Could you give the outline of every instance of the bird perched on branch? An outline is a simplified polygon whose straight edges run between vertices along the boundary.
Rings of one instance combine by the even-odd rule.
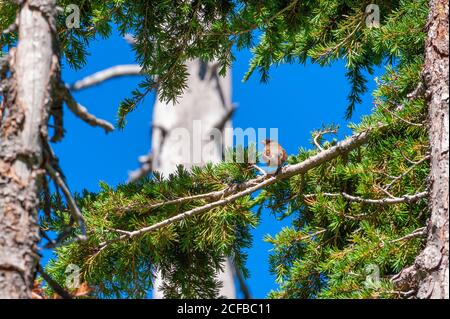
[[[262,157],[262,161],[270,167],[276,167],[277,169],[275,173],[278,173],[282,165],[286,162],[287,158],[287,153],[279,143],[270,139],[267,139],[261,142],[265,145],[263,150]]]

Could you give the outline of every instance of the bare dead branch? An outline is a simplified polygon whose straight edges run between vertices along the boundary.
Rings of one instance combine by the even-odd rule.
[[[219,131],[223,131],[227,122],[231,119],[237,109],[238,108],[234,105],[233,104],[232,108],[228,109],[218,122],[212,126],[214,129],[218,129]],[[212,134],[212,133],[213,132],[209,133]]]
[[[398,181],[400,180],[407,175],[417,166],[426,161],[430,159],[430,155],[427,155],[420,160],[416,162],[402,174],[396,177],[387,185],[382,189],[386,191],[388,190]]]
[[[142,156],[138,159],[141,164],[139,168],[129,173],[129,176],[127,182],[130,183],[135,182],[141,178],[145,177],[147,175],[152,172],[153,168],[153,155],[154,154],[150,153],[147,155]]]
[[[136,44],[136,40],[134,36],[132,34],[128,33],[123,36],[125,37],[123,37],[126,42],[131,45],[135,45]]]
[[[414,123],[403,118],[399,116],[399,115],[385,107],[380,104],[378,106],[390,114],[394,117],[403,122],[409,125],[420,127],[423,127],[423,124],[419,123]]]
[[[389,243],[393,243],[401,241],[407,240],[418,237],[422,237],[426,235],[426,227],[422,227],[422,228],[417,229],[411,233],[407,235],[397,239],[389,241],[391,242]]]
[[[400,197],[389,198],[377,199],[368,199],[356,196],[350,195],[344,192],[340,193],[323,193],[319,195],[331,197],[342,197],[348,200],[355,202],[367,204],[380,205],[396,204],[403,203],[407,203],[414,202],[421,199],[426,197],[429,193],[425,191],[412,195],[404,195]],[[307,198],[316,197],[320,194],[308,194],[303,196]]]
[[[324,163],[341,155],[349,152],[367,142],[370,135],[370,130],[357,134],[346,139],[334,146],[317,154],[302,162],[297,164],[282,167],[277,175],[265,176],[261,176],[241,184],[233,188],[227,188],[223,190],[215,192],[214,196],[218,196],[217,200],[184,212],[162,221],[135,231],[122,231],[122,235],[110,240],[101,243],[93,257],[94,257],[111,244],[122,240],[134,238],[153,231],[187,218],[193,216],[206,212],[214,208],[222,206],[231,203],[244,196],[249,195],[260,189],[267,187],[277,182],[291,177],[297,175],[302,174]]]
[[[424,84],[421,80],[420,82],[417,86],[412,92],[407,95],[408,98],[412,100],[413,99],[424,96],[426,91]]]
[[[98,126],[103,128],[106,132],[110,132],[114,130],[114,126],[110,123],[104,120],[96,118],[94,115],[90,114],[86,108],[78,103],[76,101],[73,97],[69,89],[62,84],[61,89],[64,99],[68,106],[71,111],[81,119],[87,123],[92,126]]]
[[[77,91],[98,85],[106,81],[114,78],[127,76],[138,75],[142,75],[142,66],[134,64],[128,65],[120,65],[114,66],[109,68],[95,73],[80,80],[69,86],[70,91]]]
[[[45,166],[47,171],[56,184],[60,187],[66,198],[70,213],[79,226],[81,231],[80,239],[86,239],[86,228],[85,224],[84,219],[69,189],[58,171],[55,169],[47,162]]]

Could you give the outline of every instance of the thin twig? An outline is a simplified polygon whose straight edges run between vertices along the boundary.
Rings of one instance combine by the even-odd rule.
[[[92,126],[98,126],[103,128],[106,132],[110,132],[114,130],[114,126],[110,123],[104,120],[100,119],[89,113],[87,109],[83,106],[76,102],[68,88],[64,86],[61,86],[61,90],[64,99],[67,105],[72,112],[81,119],[87,123]]]
[[[131,183],[135,182],[141,178],[145,177],[147,175],[152,172],[153,168],[153,155],[151,151],[148,155],[142,156],[138,159],[141,164],[139,168],[129,173],[129,177],[128,178],[127,183]]]
[[[94,257],[111,244],[122,240],[134,238],[161,228],[190,217],[206,212],[210,210],[233,202],[240,198],[251,194],[258,190],[269,186],[280,181],[306,172],[332,159],[349,152],[367,142],[370,136],[370,130],[357,134],[342,141],[336,145],[324,151],[319,153],[300,163],[286,166],[281,168],[279,174],[271,176],[261,176],[241,184],[233,190],[233,194],[196,208],[189,210],[157,223],[138,230],[128,232],[124,231],[122,235],[113,239],[100,243]],[[228,188],[218,192],[223,197],[226,193]]]
[[[69,86],[70,91],[77,91],[98,85],[106,81],[114,78],[127,76],[138,75],[142,75],[142,66],[135,64],[128,65],[117,65],[95,73],[84,78],[76,82]]]
[[[243,299],[252,299],[252,296],[249,288],[242,273],[235,264],[233,264],[233,268],[236,279],[237,278],[239,285],[239,287],[244,297]]]
[[[410,125],[419,127],[423,127],[423,124],[418,123],[414,123],[403,118],[399,116],[399,115],[385,107],[380,104],[378,104],[379,107],[386,111],[394,117],[403,122]]]
[[[339,128],[333,128],[335,129],[331,129],[321,130],[317,132],[315,132],[313,140],[314,143],[319,150],[322,151],[324,150],[320,144],[319,142],[319,138],[321,138],[326,134],[336,134],[338,129]]]
[[[84,219],[74,199],[71,194],[71,193],[63,179],[58,171],[56,170],[47,162],[45,166],[47,171],[56,184],[60,187],[66,198],[70,213],[79,226],[81,231],[81,238],[86,238],[86,228],[85,224]]]
[[[422,237],[426,235],[426,227],[422,227],[422,228],[417,229],[411,233],[398,239],[392,240],[388,243],[393,243],[405,240],[409,240],[409,239],[418,237]]]
[[[208,193],[189,196],[184,197],[157,203],[142,206],[136,205],[131,205],[124,207],[120,208],[121,211],[128,212],[134,210],[145,210],[150,211],[157,208],[164,206],[171,205],[179,205],[195,200],[200,200],[213,201],[228,195],[233,192],[231,187],[226,187],[228,188],[222,190],[210,192]]]
[[[396,204],[403,203],[407,202],[408,203],[416,201],[425,197],[429,194],[425,191],[412,195],[404,195],[400,197],[389,198],[377,199],[369,199],[356,196],[350,195],[344,192],[338,193],[331,193],[311,194],[303,195],[307,198],[311,197],[315,197],[319,195],[333,197],[342,197],[348,200],[355,202],[367,204],[381,205]]]
[[[430,155],[428,155],[416,162],[406,171],[402,174],[396,177],[387,185],[382,189],[386,191],[393,186],[396,182],[400,180],[407,175],[417,166],[431,158]]]

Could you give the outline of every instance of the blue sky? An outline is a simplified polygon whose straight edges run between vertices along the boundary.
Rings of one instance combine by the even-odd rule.
[[[251,53],[247,51],[236,52],[237,59],[232,68],[233,88],[233,100],[239,107],[233,118],[233,126],[244,128],[278,128],[280,142],[290,155],[296,153],[300,147],[311,147],[311,132],[326,124],[335,123],[345,128],[348,123],[344,120],[344,114],[349,86],[345,77],[344,63],[339,62],[330,67],[320,67],[316,65],[285,65],[274,67],[268,84],[261,84],[257,72],[244,84],[241,80],[247,69]],[[65,109],[65,127],[67,131],[65,139],[54,147],[72,190],[78,192],[84,189],[99,191],[99,180],[114,186],[126,180],[128,172],[138,166],[137,157],[147,153],[150,147],[150,125],[154,95],[149,95],[136,111],[128,115],[128,124],[123,131],[118,130],[110,134],[105,134],[100,128],[92,128],[73,116],[69,110]],[[283,227],[289,224],[288,220],[279,222],[267,211],[263,211],[261,224],[253,231],[254,239],[253,247],[249,251],[248,267],[251,275],[248,282],[253,298],[264,298],[270,290],[276,288],[275,279],[269,272],[268,257],[272,246],[263,242],[265,234],[275,234]],[[75,94],[78,101],[99,117],[115,122],[118,106],[121,100],[128,96],[139,82],[139,77],[129,77],[113,80]],[[119,64],[134,63],[134,55],[129,45],[116,34],[109,39],[97,41],[91,44],[90,51],[91,55],[86,66],[81,70],[76,72],[66,67],[63,73],[64,80],[70,83],[99,70]],[[358,122],[361,116],[369,113],[372,107],[372,98],[369,92],[364,98],[363,104],[358,106],[352,120]],[[368,84],[370,93],[376,85],[372,77]],[[341,129],[340,138],[351,133],[348,129]],[[47,252],[44,257],[46,261],[51,254]]]

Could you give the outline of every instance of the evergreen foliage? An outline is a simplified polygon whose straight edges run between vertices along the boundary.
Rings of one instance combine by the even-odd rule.
[[[214,276],[223,265],[224,256],[230,256],[239,269],[247,276],[247,271],[245,267],[246,253],[242,250],[251,246],[250,228],[255,227],[258,221],[258,216],[250,211],[254,201],[249,197],[244,197],[232,204],[212,210],[207,213],[132,239],[113,243],[103,250],[98,250],[102,242],[116,238],[120,234],[117,230],[133,230],[157,223],[177,213],[205,203],[205,200],[195,200],[180,204],[167,205],[151,208],[155,204],[193,194],[205,193],[231,186],[245,179],[250,179],[254,174],[253,169],[246,164],[225,163],[217,166],[208,165],[203,168],[194,168],[190,173],[180,165],[177,172],[165,178],[156,173],[151,177],[132,184],[122,185],[114,190],[102,182],[102,190],[99,194],[85,193],[79,196],[79,205],[88,224],[88,242],[69,242],[54,250],[58,258],[51,261],[47,267],[56,280],[63,285],[68,275],[64,273],[70,263],[81,267],[82,281],[89,283],[98,297],[125,297],[141,298],[146,296],[150,288],[155,271],[160,271],[165,280],[163,291],[168,298],[210,298],[217,297],[219,285]],[[55,212],[51,219],[43,218],[42,223],[46,230],[61,233],[70,220],[66,207],[59,205],[55,197],[53,201]]]
[[[148,92],[156,88],[162,99],[174,101],[186,86],[186,59],[217,60],[223,73],[234,59],[231,48],[251,48],[254,55],[246,79],[257,69],[262,81],[268,81],[270,67],[283,63],[317,63],[324,66],[341,59],[345,60],[350,84],[349,103],[345,114],[348,119],[366,90],[365,77],[375,66],[386,65],[385,74],[378,80],[373,113],[351,127],[356,133],[383,124],[384,130],[375,130],[367,144],[308,172],[274,184],[253,197],[247,196],[227,205],[129,240],[115,242],[97,254],[95,249],[104,241],[118,237],[116,229],[132,231],[150,225],[174,215],[205,204],[206,200],[192,200],[179,205],[165,205],[149,210],[149,205],[181,197],[210,192],[244,182],[254,177],[255,171],[246,164],[225,163],[187,172],[183,169],[166,179],[155,173],[150,178],[114,189],[105,185],[99,194],[84,193],[77,199],[87,221],[89,240],[83,243],[71,242],[71,236],[55,251],[56,255],[46,269],[59,283],[64,283],[67,264],[81,265],[83,280],[93,287],[98,297],[145,297],[151,285],[151,276],[159,270],[167,281],[164,290],[168,297],[215,297],[218,286],[213,277],[225,255],[230,256],[246,274],[244,249],[251,245],[250,228],[257,225],[258,215],[251,210],[267,206],[278,218],[293,216],[293,223],[275,236],[266,238],[274,247],[269,263],[280,287],[268,295],[272,298],[393,298],[402,296],[391,286],[390,277],[412,262],[424,243],[420,236],[408,236],[425,225],[428,214],[426,199],[396,204],[376,204],[349,199],[343,193],[362,199],[398,198],[426,191],[428,141],[425,124],[425,101],[420,95],[408,96],[419,85],[423,59],[427,5],[425,0],[375,1],[381,12],[380,28],[366,28],[365,9],[372,1],[332,0],[306,1],[132,1],[117,0],[99,1],[70,1],[80,5],[82,12],[82,28],[66,30],[61,17],[59,34],[61,51],[71,67],[78,68],[85,64],[88,42],[98,36],[108,37],[114,22],[122,34],[131,33],[136,37],[136,58],[148,76],[140,86],[119,108],[119,125],[124,126],[126,114],[133,110]],[[43,229],[62,233],[70,222],[65,206],[55,194],[52,203],[54,212],[42,220]],[[0,2],[0,28],[5,29],[14,19],[15,7],[8,2]],[[303,149],[288,159],[290,164],[298,163],[319,152],[314,149]],[[14,34],[0,36],[0,47],[14,42]],[[366,278],[379,270],[380,282]],[[324,150],[334,144],[334,140],[322,143]],[[63,8],[69,1],[57,1]],[[255,39],[257,29],[261,32],[259,39]]]

